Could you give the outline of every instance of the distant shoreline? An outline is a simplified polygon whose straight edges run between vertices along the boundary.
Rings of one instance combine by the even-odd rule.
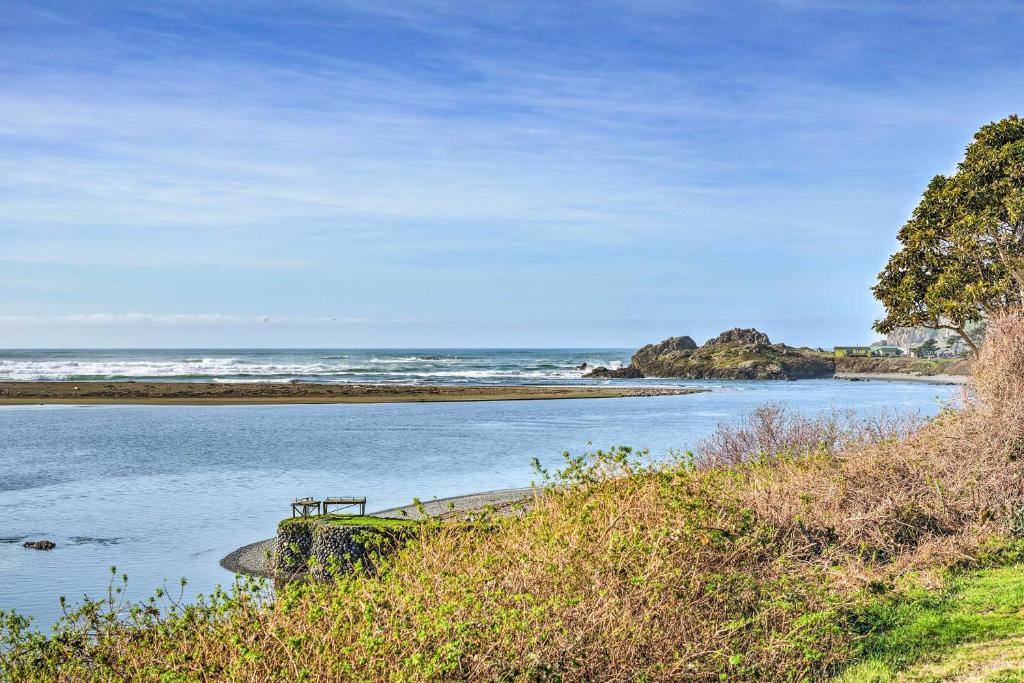
[[[903,381],[947,385],[966,385],[970,378],[965,375],[938,374],[934,375],[920,375],[901,373],[862,373],[836,372],[834,379],[857,381]]]
[[[29,382],[0,382],[0,405],[30,405],[34,404],[67,405],[115,404],[142,405],[245,405],[439,402],[620,398],[683,395],[708,391],[699,388],[576,386],[481,386],[397,385],[287,383],[126,382],[89,382],[55,381]]]

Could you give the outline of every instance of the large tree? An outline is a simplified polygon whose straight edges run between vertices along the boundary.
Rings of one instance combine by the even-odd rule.
[[[953,175],[933,178],[912,215],[897,235],[902,246],[890,259],[872,291],[886,308],[886,317],[875,323],[875,329],[886,334],[897,328],[918,326],[956,331],[974,351],[977,347],[967,330],[993,313],[1024,301],[1024,120],[1015,115],[981,128]]]
[[[954,176],[955,201],[960,208],[953,235],[960,248],[994,260],[1000,265],[1002,275],[1009,278],[1002,287],[1015,289],[1013,299],[1024,299],[1024,119],[1014,115],[997,122],[984,126],[975,136]]]

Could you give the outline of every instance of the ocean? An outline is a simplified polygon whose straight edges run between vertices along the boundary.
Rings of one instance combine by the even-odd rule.
[[[239,382],[274,381],[428,384],[531,384],[576,383],[586,371],[578,369],[582,364],[615,368],[627,364],[632,350],[624,349],[162,349],[158,350],[0,350],[0,380],[130,380]]]
[[[545,467],[558,468],[564,451],[576,453],[619,445],[647,448],[656,456],[692,447],[719,424],[735,422],[759,405],[773,401],[808,414],[853,408],[865,415],[900,412],[931,415],[957,394],[958,388],[906,382],[814,380],[787,382],[632,380],[636,383],[675,384],[710,388],[708,393],[664,397],[467,403],[210,406],[0,406],[0,609],[18,609],[44,629],[60,615],[59,595],[74,601],[105,593],[110,565],[129,576],[129,596],[142,599],[165,584],[176,588],[180,577],[187,577],[186,600],[233,580],[218,564],[220,558],[241,545],[272,536],[277,522],[289,514],[289,501],[300,496],[366,495],[370,510],[472,492],[530,485],[536,478],[530,460],[536,456]],[[416,350],[0,351],[0,379],[145,379],[228,381],[286,380],[418,383],[588,383],[576,368],[583,363],[611,365],[628,360],[628,351],[609,349],[533,350]],[[48,552],[24,549],[24,541],[43,538],[54,540],[58,547]]]

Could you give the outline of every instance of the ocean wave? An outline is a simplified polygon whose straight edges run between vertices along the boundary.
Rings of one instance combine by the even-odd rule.
[[[381,364],[404,364],[430,362],[431,363],[449,363],[458,362],[460,359],[456,357],[429,356],[414,356],[391,358],[382,358],[372,357],[366,361],[370,363]]]
[[[249,384],[272,383],[293,383],[301,381],[298,377],[277,376],[253,378],[249,377],[244,378],[234,377],[214,377],[209,379],[210,382],[217,384]]]
[[[53,353],[41,352],[35,357],[29,352],[0,356],[0,381],[91,381],[136,380],[248,382],[277,382],[294,380],[332,382],[473,382],[558,381],[579,379],[591,368],[599,366],[617,368],[622,366],[622,360],[579,354],[553,355],[549,352],[535,355],[527,351],[459,354],[405,353],[392,356],[378,352],[355,352],[348,354],[327,354],[299,351],[244,352],[221,356],[210,353],[176,356],[155,351],[127,352],[123,358],[104,351],[95,356],[79,351],[69,358],[69,352]],[[587,368],[578,369],[585,361]]]

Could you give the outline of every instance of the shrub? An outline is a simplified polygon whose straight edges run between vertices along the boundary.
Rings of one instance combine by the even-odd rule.
[[[860,417],[853,411],[838,412],[817,416],[807,416],[791,411],[781,404],[767,404],[757,408],[743,421],[736,425],[719,425],[714,432],[699,443],[696,450],[701,463],[712,466],[738,465],[765,458],[774,459],[782,456],[797,457],[818,454],[834,454],[858,445],[870,445],[906,437],[923,423],[917,415]]]

